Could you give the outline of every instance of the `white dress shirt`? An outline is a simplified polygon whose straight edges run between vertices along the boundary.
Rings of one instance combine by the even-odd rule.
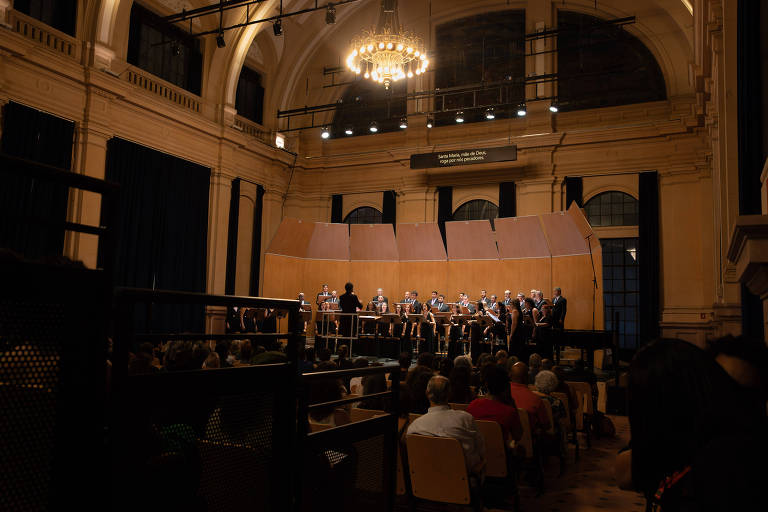
[[[485,459],[485,448],[484,441],[478,430],[473,416],[465,411],[453,410],[447,405],[437,405],[429,408],[427,413],[414,420],[408,428],[407,433],[440,437],[448,437],[458,439],[463,449],[468,470],[478,467]]]

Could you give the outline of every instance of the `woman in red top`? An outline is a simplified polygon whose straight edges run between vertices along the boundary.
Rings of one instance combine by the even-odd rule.
[[[483,369],[482,378],[488,390],[489,394],[484,397],[473,400],[466,410],[477,420],[496,421],[501,425],[505,441],[509,441],[510,437],[516,441],[521,439],[523,432],[516,406],[510,395],[509,380],[506,371],[497,365],[486,365]]]

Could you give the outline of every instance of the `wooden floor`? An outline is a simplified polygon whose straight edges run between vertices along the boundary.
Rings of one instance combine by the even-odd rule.
[[[630,436],[628,420],[625,416],[610,416],[616,428],[616,436],[612,438],[593,439],[591,449],[586,449],[585,438],[581,438],[580,460],[574,464],[573,447],[569,447],[568,465],[564,475],[558,478],[559,462],[554,458],[549,459],[545,469],[546,479],[545,493],[537,498],[533,489],[521,486],[521,508],[523,512],[543,511],[551,512],[614,511],[626,511],[641,512],[645,510],[645,501],[641,494],[620,490],[616,485],[613,473],[614,458],[619,449],[626,445]]]

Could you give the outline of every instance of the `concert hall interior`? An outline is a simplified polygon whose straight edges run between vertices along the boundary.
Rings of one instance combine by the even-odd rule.
[[[15,511],[63,509],[238,511],[586,510],[765,510],[768,485],[768,166],[768,0],[0,0],[0,510]]]

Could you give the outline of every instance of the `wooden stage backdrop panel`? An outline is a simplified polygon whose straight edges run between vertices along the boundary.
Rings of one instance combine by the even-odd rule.
[[[445,249],[437,223],[419,223],[415,224],[397,224],[397,243],[399,259],[399,279],[398,290],[402,294],[405,289],[416,290],[419,294],[420,302],[429,301],[433,290],[442,293],[446,292],[448,269]]]
[[[587,240],[589,233],[582,234],[584,224],[579,225],[578,216],[582,214],[578,211],[569,213],[559,212],[540,216],[552,253],[552,286],[561,286],[563,295],[568,299],[568,311],[565,324],[568,329],[593,329],[593,311],[594,313],[594,329],[604,328],[603,314],[602,283],[602,251],[593,249],[590,257],[590,245]],[[598,289],[594,290],[593,279],[596,275]]]
[[[500,287],[500,278],[498,270],[499,258],[494,235],[489,221],[484,220],[446,222],[446,236],[448,259],[448,278],[446,299],[451,302],[455,301],[459,293],[467,293],[471,301],[475,301],[479,298],[481,289],[491,290]]]
[[[352,224],[350,228],[350,272],[349,279],[355,286],[356,293],[364,305],[375,295],[377,288],[381,287],[391,303],[398,301],[403,294],[398,288],[399,274],[398,251],[392,224],[361,225]]]
[[[269,297],[295,299],[303,284],[305,259],[315,228],[315,223],[289,218],[284,218],[265,253],[265,263],[264,282],[262,288],[262,295]]]
[[[500,218],[495,220],[496,236],[500,258],[499,273],[503,288],[495,293],[501,298],[505,289],[510,289],[511,294],[514,298],[519,292],[529,295],[531,289],[541,289],[546,297],[551,297],[552,283],[551,255],[545,234],[538,216],[527,216],[524,217]]]

